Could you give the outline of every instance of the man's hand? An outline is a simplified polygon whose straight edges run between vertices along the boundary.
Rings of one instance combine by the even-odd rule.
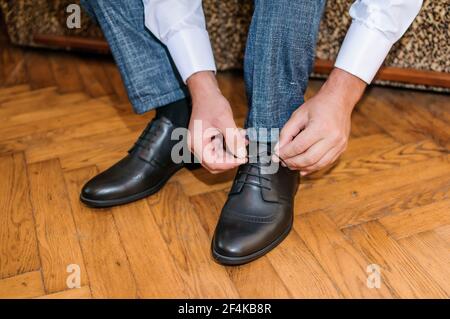
[[[339,69],[334,69],[327,80],[316,95],[306,102],[294,112],[289,120],[281,130],[279,142],[275,149],[276,153],[272,160],[277,161],[281,158],[283,167],[285,163],[290,169],[300,170],[302,176],[312,173],[333,163],[346,148],[351,126],[351,113],[366,87],[366,83],[351,74]]]
[[[217,173],[234,168],[246,162],[246,146],[245,131],[238,129],[234,121],[231,108],[227,100],[221,93],[218,87],[213,71],[195,73],[186,81],[191,94],[193,107],[189,127],[190,138],[189,139],[189,145],[190,149],[201,162],[202,166],[212,173]]]

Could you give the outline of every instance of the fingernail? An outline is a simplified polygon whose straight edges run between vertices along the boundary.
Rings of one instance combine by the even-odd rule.
[[[247,154],[246,148],[244,147],[242,147],[238,149],[237,152],[237,157],[240,158],[245,158]]]
[[[278,156],[274,155],[272,155],[271,160],[272,158],[272,162],[277,163],[280,161]]]
[[[301,171],[300,174],[302,176],[306,176],[308,173],[304,171]]]

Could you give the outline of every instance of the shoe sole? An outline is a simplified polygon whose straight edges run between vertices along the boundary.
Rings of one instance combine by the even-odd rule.
[[[125,197],[117,199],[105,200],[95,200],[83,197],[80,193],[80,201],[86,205],[92,208],[106,208],[126,204],[139,200],[154,194],[158,192],[174,174],[184,167],[180,166],[178,169],[174,170],[174,172],[162,180],[157,184],[146,190],[142,192],[138,193]]]
[[[222,265],[231,266],[236,266],[245,264],[255,260],[265,255],[277,246],[287,237],[290,232],[292,228],[293,222],[291,222],[288,228],[275,240],[270,244],[260,250],[249,255],[238,257],[225,256],[218,253],[212,244],[212,255],[215,261]],[[212,242],[214,243],[214,238]]]

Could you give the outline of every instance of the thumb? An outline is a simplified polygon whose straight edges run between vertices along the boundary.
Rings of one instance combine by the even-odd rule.
[[[246,140],[242,132],[236,125],[232,117],[229,119],[222,122],[222,127],[218,127],[224,136],[226,146],[228,151],[232,153],[235,157],[240,158],[245,158],[247,155],[246,144]]]
[[[308,121],[308,114],[305,108],[300,108],[293,113],[287,123],[285,124],[280,133],[280,137],[278,142],[274,148],[275,153],[272,157],[272,160],[276,163],[280,161],[279,156],[279,150],[294,139],[306,125]]]
[[[291,117],[281,130],[280,134],[280,138],[276,148],[276,153],[281,148],[294,139],[306,125],[308,121],[308,115],[307,111],[300,108],[299,110],[293,113]]]

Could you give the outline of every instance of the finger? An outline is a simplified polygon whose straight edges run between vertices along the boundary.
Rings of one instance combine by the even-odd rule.
[[[322,169],[330,165],[331,164],[339,157],[340,153],[338,149],[337,148],[333,148],[324,155],[319,161],[312,165],[307,167],[303,168],[300,173],[303,176],[305,176]]]
[[[315,144],[322,140],[321,134],[318,134],[317,130],[310,126],[308,126],[301,132],[290,142],[284,146],[280,148],[278,152],[278,156],[285,161],[291,157],[298,156],[306,151]]]
[[[249,142],[249,140],[247,138],[247,133],[246,129],[242,129],[240,128],[239,130],[242,137],[245,141],[245,145],[248,146]]]
[[[344,143],[346,144],[341,145],[343,144],[335,145],[329,152],[331,153],[325,155],[315,164],[310,167],[306,167],[301,170],[304,171],[308,173],[308,174],[313,172],[324,168],[334,163],[346,149],[348,144]]]
[[[247,158],[239,159],[229,154],[224,158],[222,158],[218,160],[212,161],[214,162],[205,163],[205,166],[209,171],[214,172],[221,172],[235,168],[247,162]]]
[[[205,148],[211,141],[213,137],[220,135],[220,131],[215,128],[210,127],[201,131],[194,130],[194,132],[189,131],[190,136],[189,141],[189,147],[192,153],[197,157],[200,162],[203,162],[203,156],[205,152]]]
[[[299,133],[306,125],[308,121],[308,114],[305,109],[300,108],[298,111],[294,112],[291,117],[281,130],[280,134],[280,138],[275,149],[275,151],[282,148],[285,145],[294,139]]]
[[[334,147],[330,141],[322,140],[312,145],[306,152],[301,154],[284,160],[285,164],[292,169],[298,169],[302,170],[303,168],[311,166],[317,163],[328,151]]]
[[[247,157],[242,158],[238,158],[224,149],[223,142],[221,141],[216,144],[216,155],[215,157],[214,164],[220,168],[227,169],[229,169],[228,164],[237,165],[243,164],[247,161]],[[225,166],[221,165],[225,163]]]
[[[202,153],[202,158],[201,163],[205,168],[209,169],[209,164],[214,162],[216,160],[217,144],[217,143],[214,138],[213,140],[203,146]]]
[[[233,163],[218,163],[208,164],[203,165],[208,171],[215,174],[218,173],[233,169],[243,164],[248,160],[246,159],[241,159],[239,160],[243,162]]]
[[[211,142],[205,145],[203,155],[203,160],[201,164],[209,171],[215,173],[223,171],[234,168],[246,162],[248,158],[239,159],[228,153],[223,149],[223,144],[220,138],[214,138]]]
[[[246,140],[239,129],[237,128],[233,118],[229,118],[222,121],[222,125],[218,128],[222,133],[224,135],[226,147],[235,157],[241,158],[245,158],[247,155],[246,144]]]

